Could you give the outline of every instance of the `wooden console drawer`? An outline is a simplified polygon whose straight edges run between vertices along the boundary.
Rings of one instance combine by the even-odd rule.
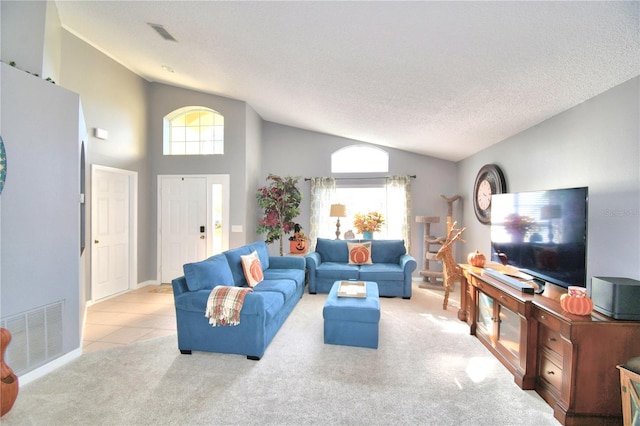
[[[491,297],[510,310],[514,312],[519,312],[518,306],[519,302],[515,299],[505,294],[493,287],[486,284],[481,281],[476,281],[476,287],[486,294]]]
[[[539,326],[539,343],[541,346],[545,346],[557,353],[560,357],[564,356],[564,346],[559,332],[550,328],[546,326]]]
[[[554,331],[560,331],[561,327],[561,321],[554,316],[537,309],[534,309],[534,316],[537,321],[541,324],[549,328]]]
[[[563,371],[561,366],[562,364],[562,359],[555,357],[549,350],[542,350],[540,353],[539,367],[538,376],[547,383],[552,386],[552,390],[559,398],[562,394]]]

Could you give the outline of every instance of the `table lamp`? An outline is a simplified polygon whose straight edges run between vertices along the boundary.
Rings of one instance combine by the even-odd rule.
[[[346,206],[342,204],[332,204],[330,210],[330,217],[335,217],[337,218],[336,225],[336,240],[340,239],[340,218],[342,217],[346,217]]]

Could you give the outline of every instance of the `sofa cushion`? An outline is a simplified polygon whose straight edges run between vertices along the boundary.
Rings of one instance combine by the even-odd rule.
[[[321,278],[339,280],[358,279],[360,267],[359,265],[350,265],[346,263],[330,262],[322,262],[316,270],[316,277]]]
[[[371,255],[373,263],[399,263],[402,255],[406,254],[406,250],[404,240],[374,240],[372,243]]]
[[[296,290],[296,283],[291,280],[263,280],[260,285],[255,288],[254,287],[254,291],[259,293],[270,292],[277,292],[283,295],[285,302],[290,299],[290,297],[294,295]]]
[[[242,267],[241,256],[244,255],[251,254],[252,250],[247,246],[242,246],[237,248],[228,250],[224,252],[228,262],[229,267],[232,273],[234,282],[236,286],[249,286],[244,275],[244,271]]]
[[[316,251],[320,256],[321,262],[341,262],[346,263],[348,258],[348,250],[346,241],[342,240],[334,240],[319,238],[318,237],[316,245]]]
[[[369,265],[362,265],[360,268],[359,280],[372,281],[376,282],[381,281],[403,281],[405,276],[404,269],[397,263],[376,263]]]
[[[234,279],[226,257],[222,254],[218,254],[203,261],[186,264],[183,267],[183,269],[187,285],[190,291],[196,291],[204,289],[212,290],[217,285],[234,285]]]
[[[303,285],[305,278],[305,271],[301,269],[271,269],[271,268],[264,271],[264,280],[279,280],[284,279],[291,280],[295,281],[298,285]]]
[[[357,265],[368,264],[372,264],[371,253],[371,242],[356,243],[352,242],[347,242],[348,252],[348,263]]]
[[[258,284],[263,281],[264,277],[261,265],[260,260],[256,251],[254,251],[248,255],[242,255],[241,258],[242,267],[244,272],[244,275],[249,287],[254,287]]]

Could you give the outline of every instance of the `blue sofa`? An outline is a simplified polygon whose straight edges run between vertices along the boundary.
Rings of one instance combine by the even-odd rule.
[[[259,360],[263,355],[267,347],[302,296],[305,285],[305,260],[301,257],[270,257],[264,242],[260,241],[227,251],[202,261],[184,265],[185,275],[172,280],[176,313],[178,342],[178,347],[182,354],[191,354],[192,350],[246,355],[248,359]],[[264,273],[264,280],[253,288],[253,292],[247,293],[240,314],[240,324],[235,326],[211,326],[205,314],[208,299],[212,289],[217,285],[248,286],[241,263],[241,256],[251,253],[256,250]]]
[[[318,238],[314,252],[309,253],[305,257],[308,270],[309,293],[328,293],[336,280],[359,280],[377,282],[380,296],[400,296],[406,299],[410,299],[412,294],[411,275],[418,265],[412,256],[407,254],[403,240],[371,240],[371,256],[372,264],[354,265],[349,263],[348,242],[361,242],[361,240],[335,240]]]

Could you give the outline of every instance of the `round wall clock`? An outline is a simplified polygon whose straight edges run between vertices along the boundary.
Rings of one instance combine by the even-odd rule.
[[[493,194],[498,194],[506,192],[506,182],[503,174],[501,170],[497,165],[487,164],[481,168],[475,180],[473,191],[473,205],[476,216],[479,221],[486,224],[491,222],[491,198]]]

